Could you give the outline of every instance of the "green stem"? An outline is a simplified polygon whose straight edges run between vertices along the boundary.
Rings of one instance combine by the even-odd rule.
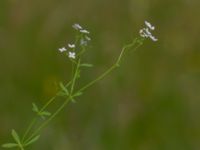
[[[57,116],[62,109],[67,105],[70,99],[68,97],[64,102],[56,111],[52,116],[51,114],[51,117],[47,120],[34,131],[31,135],[25,142],[25,143],[29,141],[30,140],[39,133],[41,129],[45,127],[53,118]]]
[[[21,145],[18,147],[22,150],[24,150],[23,146]]]
[[[133,47],[136,43],[137,42],[137,38],[135,38],[132,43],[129,44],[124,46],[121,51],[116,63],[117,66],[121,65],[120,64],[120,62],[122,58],[125,51],[126,50],[129,48]]]
[[[106,71],[98,77],[84,86],[77,91],[79,92],[75,92],[75,94],[83,91],[91,86],[98,81],[102,79],[108,74],[113,71],[116,67],[119,67],[120,63],[125,51],[126,50],[135,46],[134,48],[133,50],[135,50],[142,45],[142,39],[139,39],[136,38],[132,43],[127,45],[124,47],[123,47],[117,60],[115,64],[113,65]],[[70,94],[69,96],[64,102],[56,111],[51,117],[37,128],[25,142],[28,142],[30,140],[39,133],[41,129],[45,127],[52,119],[58,115],[60,111],[64,109],[64,108],[69,102],[73,97],[72,92],[73,94],[75,84],[77,77],[80,65],[80,59],[79,59],[77,64],[75,72],[72,79]],[[50,100],[42,109],[42,110],[46,108],[53,100]],[[136,45],[134,44],[138,43],[138,45],[134,46]],[[55,99],[55,97],[51,98],[54,99]],[[139,42],[137,41],[139,40]]]
[[[23,136],[22,141],[24,141],[26,137],[34,125],[37,119],[35,118],[33,119],[32,120],[28,127]],[[48,107],[48,105],[49,105],[54,101],[57,96],[52,97],[44,106],[43,106],[39,112],[39,113],[43,111],[44,109]]]
[[[29,125],[23,136],[22,140],[22,144],[23,143],[26,137],[32,128],[36,121],[36,118],[34,118]]]
[[[90,82],[86,85],[80,89],[79,89],[77,93],[84,91],[86,89],[95,83],[103,78],[117,67],[119,67],[115,64],[112,66],[106,71],[101,75],[94,80]]]
[[[71,86],[70,95],[72,95],[74,88],[77,77],[80,65],[80,61],[81,61],[79,58],[76,68],[75,73],[74,73]]]
[[[44,106],[43,106],[39,112],[40,113],[46,109],[55,99],[57,96],[52,97]]]
[[[80,59],[79,59],[77,64],[73,79],[72,80],[71,87],[71,91],[69,97],[57,110],[51,117],[40,126],[36,129],[38,130],[35,130],[32,134],[25,142],[25,143],[29,141],[30,140],[39,133],[41,129],[45,127],[60,111],[66,106],[69,101],[69,100],[73,98],[72,93],[74,89],[75,84],[77,77],[78,70],[80,66]],[[46,104],[43,108],[46,108]],[[48,102],[51,103],[51,101]]]
[[[135,43],[136,45],[138,39],[136,39],[138,38],[134,39],[132,43],[127,45],[123,47],[117,60],[115,64],[113,65],[106,71],[101,75],[95,79],[84,86],[75,93],[77,93],[81,92],[88,88],[98,81],[105,77],[105,76],[111,72],[117,67],[119,67],[120,63],[125,51],[126,50],[134,46],[136,47],[132,50],[136,50],[139,46],[143,45],[141,43],[137,43],[139,44],[135,46]]]
[[[20,140],[18,141],[16,141],[18,145],[18,147],[21,149],[19,150],[24,150],[23,144],[22,144]]]

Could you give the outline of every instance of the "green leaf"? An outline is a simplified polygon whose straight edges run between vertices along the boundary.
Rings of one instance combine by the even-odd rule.
[[[74,103],[76,103],[75,99],[72,97],[70,97],[70,100]]]
[[[82,92],[78,92],[74,94],[74,97],[77,97],[83,94]]]
[[[59,96],[66,96],[68,95],[64,92],[61,91],[56,94]]]
[[[93,67],[93,65],[92,64],[84,63],[79,66],[86,67]]]
[[[67,87],[71,85],[72,81],[69,81],[65,87]]]
[[[59,84],[61,89],[68,95],[69,95],[69,91],[67,89],[63,84],[61,81]]]
[[[13,128],[11,133],[15,141],[19,144],[21,143],[20,140],[20,139],[17,133]]]
[[[44,120],[46,119],[46,117],[42,115],[39,116]]]
[[[39,110],[36,104],[34,103],[32,103],[32,109],[34,112],[38,112]]]
[[[44,111],[40,113],[41,115],[46,116],[50,116],[51,114],[51,113],[47,111]]]
[[[27,146],[37,141],[40,137],[40,135],[38,135],[36,136],[26,143],[25,144],[24,146]]]
[[[18,144],[14,143],[5,143],[7,144],[3,144],[2,147],[5,148],[11,148],[18,147]]]

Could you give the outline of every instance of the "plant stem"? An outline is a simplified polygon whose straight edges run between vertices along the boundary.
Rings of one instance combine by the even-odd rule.
[[[47,108],[49,104],[50,104],[54,101],[57,96],[52,97],[44,106],[43,106],[39,112],[40,113]]]
[[[28,127],[23,136],[22,141],[23,142],[30,131],[34,125],[37,119],[35,118],[33,119],[32,120]],[[43,106],[39,112],[39,113],[43,111],[47,106],[48,108],[48,105],[54,101],[57,96],[52,97],[44,106]]]
[[[129,44],[124,46],[121,51],[116,63],[117,66],[121,65],[120,64],[120,62],[122,58],[125,51],[126,50],[129,48],[133,47],[137,41],[137,38],[135,38],[132,43]]]
[[[23,146],[18,147],[22,150],[24,150]]]
[[[50,121],[60,113],[69,102],[71,98],[72,100],[74,95],[77,93],[81,92],[88,88],[98,81],[102,79],[111,72],[117,67],[119,67],[121,60],[123,57],[125,50],[129,49],[130,48],[134,47],[133,51],[134,50],[135,50],[142,45],[142,39],[138,39],[136,38],[133,42],[123,47],[117,60],[115,64],[113,65],[106,71],[98,77],[81,88],[75,92],[74,92],[75,94],[73,94],[74,88],[78,74],[79,69],[80,65],[80,57],[77,64],[76,65],[76,69],[74,73],[73,74],[72,81],[69,81],[73,83],[71,83],[71,87],[69,96],[63,103],[55,112],[52,116],[38,127],[31,135],[26,141],[25,139],[25,143],[32,139],[35,136],[39,133],[41,129],[45,127]],[[51,99],[46,104],[41,110],[44,110],[56,97],[56,96]],[[134,45],[138,43],[138,45]],[[28,132],[30,130],[29,128]]]
[[[74,88],[77,77],[80,65],[80,61],[81,61],[79,57],[78,61],[75,72],[73,76],[72,81],[70,93],[70,97],[72,95]]]
[[[95,79],[84,86],[75,93],[81,92],[88,88],[98,81],[105,77],[105,76],[111,72],[117,67],[119,67],[120,63],[125,51],[126,50],[134,46],[136,47],[132,50],[136,50],[139,46],[143,45],[141,43],[137,43],[139,44],[135,46],[135,43],[136,45],[138,39],[136,39],[138,38],[134,39],[132,43],[127,45],[123,47],[117,60],[115,64],[110,67],[110,68],[101,75]]]
[[[74,89],[76,78],[77,80],[77,75],[80,65],[80,60],[79,58],[76,68],[72,81],[70,94],[69,96],[64,102],[51,117],[41,125],[36,129],[38,130],[35,130],[32,134],[25,142],[27,142],[33,138],[33,137],[37,135],[39,131],[43,128],[56,116],[58,115],[56,114],[60,114],[59,113],[68,103],[70,99],[73,99],[72,93]],[[43,108],[45,108],[44,106]]]
[[[79,89],[77,93],[84,91],[86,89],[95,83],[103,78],[117,67],[119,67],[115,64],[113,65],[106,71],[101,75],[94,80],[90,82],[80,89]]]
[[[39,133],[41,129],[45,127],[56,115],[57,117],[57,113],[58,115],[59,113],[68,103],[70,99],[68,97],[64,102],[57,110],[52,116],[49,116],[51,117],[47,120],[34,131],[31,135],[25,142],[25,143],[29,141],[30,140]]]
[[[29,125],[23,136],[22,141],[23,144],[24,140],[32,128],[36,121],[36,118],[34,118]]]

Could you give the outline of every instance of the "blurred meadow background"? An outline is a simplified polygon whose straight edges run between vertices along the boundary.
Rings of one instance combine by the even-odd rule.
[[[42,132],[40,140],[36,144],[26,149],[35,150],[141,150],[200,150],[200,40],[199,36],[200,30],[200,0],[74,0],[0,0],[0,145],[11,140],[10,130],[14,127],[19,133],[23,133],[33,115],[31,103],[35,102],[40,106],[56,93],[55,82],[69,80],[70,67],[68,58],[58,53],[58,48],[74,40],[75,31],[70,27],[75,23],[79,23],[91,32],[90,36],[92,40],[89,50],[85,55],[85,61],[93,63],[94,67],[82,72],[81,85],[93,79],[113,64],[123,46],[139,35],[138,31],[143,27],[145,19],[155,25],[156,29],[153,33],[159,40],[155,43],[149,40],[145,41],[144,45],[135,52],[130,52],[123,60],[122,66],[96,84],[77,99],[77,103],[68,105]],[[50,110],[56,108],[57,104],[51,106]],[[58,98],[57,103],[63,101]]]

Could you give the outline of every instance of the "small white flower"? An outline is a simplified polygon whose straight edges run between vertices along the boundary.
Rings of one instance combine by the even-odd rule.
[[[157,41],[159,40],[157,39],[153,36],[152,35],[148,37],[151,39],[151,40],[156,42]]]
[[[152,34],[149,30],[148,28],[144,28],[145,33],[149,36],[153,35]]]
[[[68,57],[74,59],[75,59],[76,56],[74,55],[76,55],[75,52],[69,52]]]
[[[71,48],[75,48],[75,44],[68,44],[68,47]]]
[[[85,39],[89,41],[91,40],[91,38],[87,36],[85,36]]]
[[[140,31],[139,32],[141,37],[147,38],[148,36],[144,31],[144,29],[140,29]]]
[[[153,30],[155,29],[155,27],[151,25],[148,21],[145,21],[146,26],[150,29]]]
[[[68,50],[64,47],[58,49],[61,53]]]
[[[159,40],[155,38],[150,31],[150,30],[154,30],[156,28],[149,23],[150,22],[145,21],[145,25],[148,27],[141,29],[140,29],[139,33],[141,37],[145,38],[149,38],[153,41],[155,42]]]
[[[87,46],[87,42],[88,43],[86,40],[82,39],[80,41],[80,45],[85,46]]]
[[[77,23],[71,26],[76,30],[81,30],[83,28],[78,24]]]
[[[88,31],[84,29],[85,30],[80,30],[81,33],[89,34],[89,31]]]

